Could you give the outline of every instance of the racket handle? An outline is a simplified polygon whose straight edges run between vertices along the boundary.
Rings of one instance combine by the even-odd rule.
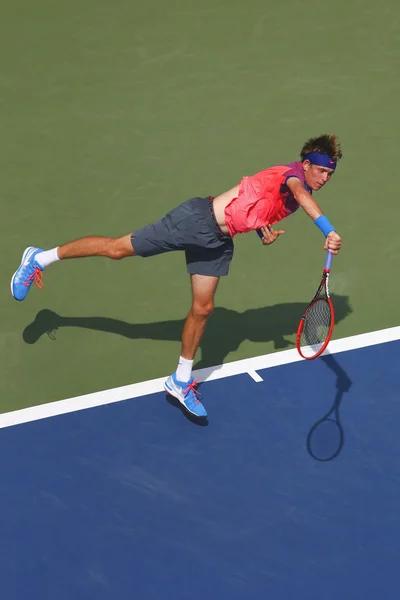
[[[328,250],[327,249],[326,256],[324,267],[324,271],[330,271],[333,257],[333,254]]]

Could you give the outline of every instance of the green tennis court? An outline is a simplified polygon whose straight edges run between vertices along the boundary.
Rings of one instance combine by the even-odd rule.
[[[45,290],[33,290],[22,305],[10,296],[9,280],[26,246],[53,247],[71,239],[91,234],[119,236],[157,219],[175,205],[194,195],[215,195],[237,183],[241,177],[272,165],[295,160],[305,138],[329,131],[340,136],[344,157],[332,182],[316,197],[344,239],[344,247],[332,266],[331,288],[339,308],[335,339],[398,325],[397,266],[400,253],[398,195],[395,189],[398,108],[400,104],[399,52],[400,30],[399,9],[396,1],[379,5],[370,0],[328,3],[318,1],[270,3],[258,0],[221,2],[180,0],[139,2],[92,0],[62,2],[17,0],[3,5],[1,24],[1,166],[2,229],[1,354],[0,410],[4,412],[164,376],[174,369],[180,350],[180,334],[191,300],[183,256],[173,254],[142,260],[114,262],[103,258],[73,261],[50,267],[45,274]],[[253,234],[238,238],[230,275],[219,286],[216,309],[209,323],[196,366],[204,367],[293,347],[299,311],[313,293],[323,259],[321,234],[302,213],[284,222],[285,235],[271,248],[263,248]]]

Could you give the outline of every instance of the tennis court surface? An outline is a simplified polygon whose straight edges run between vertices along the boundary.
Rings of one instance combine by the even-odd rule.
[[[0,273],[0,564],[1,598],[7,600],[169,599],[368,600],[400,598],[397,563],[400,553],[399,366],[399,204],[397,180],[400,26],[398,1],[277,2],[230,0],[152,0],[145,2],[94,0],[5,0],[1,16],[0,90],[1,232]],[[196,424],[163,392],[162,382],[176,367],[181,348],[181,334],[192,296],[182,254],[174,253],[148,259],[62,261],[46,269],[44,290],[33,289],[24,303],[13,301],[8,284],[27,245],[49,249],[90,234],[118,237],[157,220],[189,197],[215,196],[262,169],[295,160],[305,140],[324,133],[338,134],[344,154],[333,179],[315,198],[343,238],[343,249],[333,262],[330,283],[336,319],[330,354],[311,362],[300,360],[294,348],[298,321],[318,285],[324,260],[323,237],[302,211],[281,223],[286,234],[266,249],[255,235],[238,236],[229,277],[223,279],[194,365],[209,415],[208,423]]]
[[[330,353],[314,361],[298,361],[295,349],[207,370],[202,388],[210,416],[208,422],[195,423],[160,388],[161,380],[4,415],[0,418],[1,494],[1,552],[0,573],[4,598],[35,598],[86,599],[137,598],[256,599],[266,594],[277,599],[397,598],[400,527],[398,505],[400,490],[400,447],[398,441],[400,367],[394,359],[400,351],[400,327],[333,342]]]

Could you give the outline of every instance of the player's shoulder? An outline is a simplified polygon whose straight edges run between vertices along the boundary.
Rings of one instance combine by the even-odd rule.
[[[279,164],[275,165],[269,166],[255,173],[254,173],[253,177],[272,177],[284,175],[286,172],[291,170],[291,164]]]
[[[299,162],[293,162],[285,165],[286,169],[283,173],[284,179],[285,184],[289,179],[293,178],[297,179],[304,184],[305,180],[305,174],[302,165],[302,163],[298,161]]]
[[[290,163],[273,165],[255,173],[248,178],[254,183],[263,184],[265,185],[268,182],[285,185],[289,178],[297,178],[302,184],[305,181],[303,168],[302,167],[302,163],[294,161]]]
[[[294,161],[285,165],[286,173],[291,173],[300,175],[302,177],[304,176],[304,172],[303,170],[302,163],[299,161]]]

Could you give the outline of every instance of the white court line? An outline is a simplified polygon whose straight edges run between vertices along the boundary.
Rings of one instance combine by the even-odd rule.
[[[248,370],[247,372],[250,377],[255,381],[257,382],[261,382],[264,381],[262,377],[254,370]]]
[[[0,415],[0,429],[20,424],[99,406],[144,396],[163,391],[163,385],[167,376],[160,378],[112,389],[75,397],[63,400],[10,412]],[[285,351],[259,356],[199,370],[193,372],[194,377],[203,381],[209,381],[246,373],[257,381],[262,380],[257,371],[303,360],[295,348]],[[331,341],[329,348],[324,354],[333,354],[389,342],[400,339],[400,326],[367,333]]]

